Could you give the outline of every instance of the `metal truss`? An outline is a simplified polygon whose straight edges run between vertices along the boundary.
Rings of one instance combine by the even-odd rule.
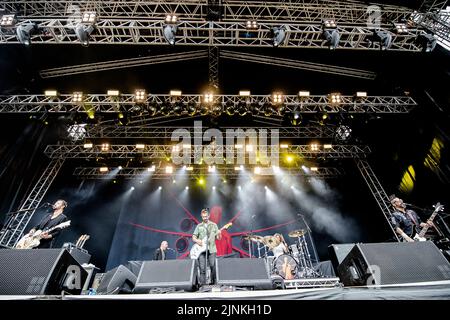
[[[220,166],[216,167],[215,173],[208,172],[208,168],[195,166],[192,171],[183,170],[183,172],[178,171],[174,174],[167,174],[164,167],[155,168],[155,172],[149,172],[148,167],[136,168],[125,168],[119,169],[109,168],[109,170],[114,170],[114,172],[100,172],[100,167],[80,167],[76,168],[73,174],[74,175],[83,179],[103,179],[108,180],[118,178],[144,180],[152,179],[153,180],[158,179],[193,178],[201,176],[205,177],[221,175],[231,180],[239,179],[240,175],[240,171],[236,171],[232,166]],[[289,176],[302,177],[312,177],[326,179],[336,178],[345,174],[343,169],[331,167],[318,167],[317,170],[305,172],[301,169],[283,168],[283,173]],[[272,168],[261,168],[261,173],[254,176],[259,178],[272,177],[275,175]]]
[[[0,244],[5,246],[14,247],[24,232],[27,225],[31,219],[39,205],[53,181],[57,175],[65,160],[65,159],[61,157],[56,159],[52,159],[47,167],[20,208],[18,213],[10,217],[8,221],[0,232]]]
[[[48,145],[45,150],[45,154],[52,159],[88,159],[107,158],[124,159],[137,157],[144,158],[148,160],[165,160],[172,155],[174,149],[174,145],[144,145],[144,148],[139,148],[135,145],[112,145],[108,146],[107,150],[102,151],[102,145],[94,145],[90,148],[86,148],[82,145],[66,145]],[[278,146],[264,146],[258,145],[258,151],[264,151],[269,155],[275,155],[288,154],[305,158],[341,159],[348,158],[364,158],[370,151],[369,146],[359,145],[330,145],[328,149],[323,146],[317,146],[315,150],[311,145],[292,145],[282,149]],[[226,161],[234,163],[238,153],[242,153],[233,146],[217,146],[213,147],[198,145],[192,145],[190,150],[185,150],[191,160],[203,157],[204,151],[207,150],[214,153],[216,157],[227,158]],[[256,154],[257,149],[251,152]],[[249,153],[241,151],[245,154]]]
[[[134,138],[157,139],[171,139],[175,130],[180,129],[188,130],[192,137],[194,134],[194,127],[169,127],[133,126],[101,125],[84,125],[86,139],[101,139],[105,138],[124,139]],[[271,136],[275,136],[279,138],[293,139],[306,138],[334,138],[336,131],[336,127],[328,126],[300,126],[298,127],[220,127],[221,131],[242,129],[244,131],[254,129],[260,132],[262,130],[266,130],[271,133]],[[204,128],[205,130],[209,128]]]
[[[375,174],[368,161],[365,159],[358,158],[360,159],[355,159],[358,168],[365,181],[376,201],[388,223],[398,242],[400,240],[391,223],[391,219],[390,218],[393,212],[392,206],[389,200],[389,198]]]
[[[419,12],[425,13],[426,12],[437,12],[445,8],[448,4],[448,0],[424,0],[422,3],[420,9],[419,7]]]
[[[330,96],[326,95],[302,97],[295,95],[288,95],[282,96],[282,102],[278,104],[274,103],[271,95],[252,95],[248,96],[230,95],[214,95],[211,103],[205,103],[203,95],[184,95],[178,96],[149,94],[145,102],[141,103],[136,103],[134,94],[122,94],[118,97],[113,97],[106,95],[91,94],[83,96],[82,102],[73,102],[73,95],[62,94],[55,97],[48,97],[44,95],[0,95],[0,113],[49,113],[86,112],[107,113],[134,112],[147,113],[151,117],[159,114],[168,115],[179,115],[188,114],[192,116],[199,114],[203,115],[238,114],[242,115],[250,112],[255,115],[261,114],[267,116],[294,113],[316,113],[320,112],[335,113],[408,113],[417,105],[413,98],[408,96],[370,96],[359,98],[352,96],[340,96],[340,103],[332,103]]]
[[[207,58],[207,52],[204,50],[200,50],[196,51],[190,51],[179,53],[167,54],[136,58],[116,60],[85,64],[63,67],[41,70],[40,75],[43,79],[48,78],[65,76],[77,74],[87,73],[110,70],[135,67],[139,67],[145,65],[149,65],[193,60]]]
[[[426,29],[430,30],[439,40],[450,41],[450,12],[429,12],[424,14],[420,13],[414,13],[414,20],[420,25]]]
[[[229,51],[224,50],[220,52],[220,57],[233,60],[237,60],[271,65],[291,68],[326,73],[345,76],[361,78],[370,80],[374,80],[376,76],[374,72],[363,70],[336,66],[316,63],[305,61],[294,60],[277,57]]]
[[[17,12],[20,17],[77,17],[86,11],[95,11],[100,18],[133,18],[162,19],[168,14],[176,14],[180,19],[199,20],[208,19],[208,0],[190,1],[156,1],[128,1],[122,0],[92,1],[18,0],[5,0],[0,4],[0,8],[12,13]],[[221,1],[222,20],[245,20],[299,22],[321,23],[325,19],[333,19],[339,23],[366,24],[371,12],[367,4],[359,2],[324,1],[314,0],[280,1],[232,1]],[[399,21],[409,16],[411,9],[397,6],[383,5],[380,9],[380,22],[385,23],[392,21]]]
[[[284,280],[284,284],[286,289],[297,289],[307,288],[330,287],[336,287],[340,286],[340,279],[336,277],[328,278],[325,277],[321,278],[306,278],[290,280]]]
[[[209,77],[209,83],[210,87],[214,89],[218,89],[219,87],[219,55],[220,57],[219,48],[216,46],[211,46],[209,47],[208,48],[208,63],[209,71],[208,75]]]
[[[299,24],[279,22],[267,23],[259,23],[259,28],[253,31],[247,29],[246,22],[210,21],[179,21],[175,45],[231,47],[274,47],[273,28],[285,27],[285,35],[279,46],[289,48],[328,48],[322,36],[323,32],[322,24]],[[102,19],[95,24],[95,30],[90,35],[90,44],[155,45],[164,45],[168,44],[164,36],[165,20],[154,21],[145,19]],[[17,26],[35,24],[39,32],[32,34],[30,39],[31,43],[42,44],[58,43],[63,44],[81,44],[75,32],[75,23],[66,19],[30,18],[18,23]],[[369,50],[381,50],[381,44],[373,40],[374,28],[363,25],[351,25],[339,24],[336,29],[340,35],[339,49]],[[416,40],[423,30],[411,28],[407,32],[400,34],[392,33],[392,41],[389,50],[400,51],[420,51],[421,47]],[[2,28],[0,34],[0,43],[19,43],[14,28]]]

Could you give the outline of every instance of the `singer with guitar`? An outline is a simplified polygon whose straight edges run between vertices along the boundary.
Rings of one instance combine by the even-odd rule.
[[[221,232],[218,227],[215,223],[209,220],[210,216],[209,212],[206,208],[201,211],[202,222],[197,225],[192,236],[193,241],[199,246],[202,247],[206,244],[206,250],[200,253],[199,257],[197,259],[200,272],[200,285],[207,285],[206,277],[207,265],[211,272],[211,283],[214,284],[216,279],[215,270],[215,263],[217,250],[215,240],[221,240]],[[205,241],[207,243],[202,243]]]
[[[44,248],[52,248],[54,241],[58,236],[61,231],[60,227],[55,229],[50,232],[44,232],[51,228],[61,224],[67,221],[67,216],[62,213],[67,206],[67,202],[65,200],[59,199],[52,205],[53,213],[47,215],[41,220],[39,224],[34,227],[30,230],[29,235],[31,235],[37,230],[42,230],[44,231],[41,235],[40,244],[35,249]]]
[[[395,211],[392,215],[391,221],[394,227],[394,230],[401,236],[403,241],[414,242],[414,236],[418,233],[420,228],[427,228],[433,226],[433,222],[429,219],[427,223],[421,222],[420,218],[415,211],[406,208],[406,204],[399,198],[392,194],[389,199]]]

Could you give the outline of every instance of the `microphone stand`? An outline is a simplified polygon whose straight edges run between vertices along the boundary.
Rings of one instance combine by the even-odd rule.
[[[316,249],[311,233],[312,235],[312,232],[308,224],[304,218],[302,214],[298,214],[298,216],[300,216],[304,223],[306,227],[308,232],[308,236],[309,236],[312,246],[314,254],[315,262],[318,263],[318,261],[319,263]]]
[[[252,259],[253,253],[253,247],[252,242],[250,238],[252,235],[253,237],[253,225],[254,215],[251,216],[250,231],[250,236],[248,240],[249,244],[249,251],[250,259]]]

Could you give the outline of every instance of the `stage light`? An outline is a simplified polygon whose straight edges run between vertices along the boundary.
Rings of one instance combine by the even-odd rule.
[[[213,94],[211,93],[205,93],[204,95],[204,99],[203,99],[205,103],[212,103],[213,101]]]
[[[394,26],[397,34],[407,34],[408,32],[408,28],[406,24],[400,23],[394,23]]]
[[[331,94],[330,95],[330,103],[333,104],[340,104],[342,102],[341,98],[341,94],[339,93],[333,93]]]
[[[242,169],[239,167],[234,167],[235,172],[236,171],[240,171]]]
[[[75,28],[75,33],[78,39],[82,45],[83,46],[87,47],[89,44],[89,38],[94,29],[93,25],[87,25],[80,23],[78,23]]]
[[[332,147],[332,145],[330,144],[324,144],[323,148],[324,146],[324,149],[331,149]]]
[[[158,190],[162,190],[162,186],[160,186],[159,185]]]
[[[254,20],[250,20],[246,22],[246,28],[249,30],[257,30],[259,29],[259,25],[257,21]]]
[[[259,167],[255,167],[254,170],[254,174],[258,174],[257,175],[261,174],[261,168]]]
[[[345,125],[341,125],[337,128],[336,132],[335,137],[337,140],[343,141],[347,141],[350,138],[352,130],[351,128]]]
[[[189,190],[189,186],[187,186],[186,185],[185,190]]]
[[[216,186],[214,186],[213,185],[212,190],[216,190]]]
[[[266,186],[264,186],[265,190],[268,190],[268,187]]]
[[[214,166],[208,166],[208,172],[212,173],[216,171],[216,167]]]
[[[285,40],[286,34],[286,27],[284,26],[279,26],[281,27],[276,27],[272,28],[272,32],[273,36],[272,40],[273,42],[273,46],[277,47]]]
[[[120,166],[119,165],[118,170],[122,170],[123,168],[124,167]]]
[[[16,29],[16,35],[19,42],[25,45],[30,45],[31,41],[31,32],[36,29],[36,25],[35,24],[30,22],[31,23],[26,23],[18,25]]]
[[[308,91],[299,91],[299,97],[308,97],[310,96],[310,92]]]
[[[15,24],[16,20],[16,19],[15,15],[3,15],[1,19],[0,20],[0,26],[3,27],[11,27]]]
[[[280,93],[276,92],[272,94],[272,102],[275,104],[279,104],[283,103],[284,98],[282,93]]]
[[[238,188],[240,190],[243,188],[239,185]]]
[[[239,91],[239,96],[243,97],[247,97],[251,95],[251,92],[247,90],[243,90]]]
[[[287,157],[286,155],[286,160],[288,163],[292,163],[294,159],[294,157],[290,155],[288,155]]]
[[[170,96],[180,96],[182,95],[182,91],[178,90],[170,90]]]
[[[367,97],[367,92],[357,92],[356,95],[356,97],[361,98]]]
[[[91,143],[86,143],[82,146],[86,149],[88,149],[93,147],[93,144]]]
[[[297,112],[293,112],[295,113],[292,115],[291,123],[293,126],[297,126],[301,124],[302,120],[302,119],[301,115]]]
[[[82,16],[82,23],[87,24],[95,24],[96,22],[97,17],[96,12],[84,12]]]
[[[146,102],[147,98],[146,90],[144,89],[136,89],[135,92],[135,102],[138,103],[142,103]]]
[[[171,45],[175,45],[176,39],[176,35],[178,27],[175,25],[168,24],[163,27],[163,33],[164,37],[169,44]]]
[[[172,181],[173,184],[176,184],[176,180],[174,178]]]
[[[166,174],[172,174],[173,172],[173,167],[171,166],[166,166],[165,171]]]
[[[323,21],[323,26],[324,28],[328,28],[333,29],[337,27],[337,25],[335,21],[336,20],[330,19],[328,19]]]
[[[136,149],[144,149],[145,148],[145,144],[136,144]]]
[[[130,189],[131,191],[135,190],[135,187],[133,185]]]
[[[292,185],[289,187],[292,189],[294,189],[294,186]]]
[[[100,166],[99,171],[103,173],[105,172],[108,172],[108,170],[109,172],[108,167],[101,167]]]
[[[435,36],[432,34],[428,34],[423,32],[423,33],[418,36],[418,42],[421,44],[423,53],[424,52],[432,52],[435,48],[437,44],[437,40]]]
[[[180,146],[176,145],[172,147],[172,152],[178,152],[179,151],[179,147]]]
[[[44,95],[47,97],[56,97],[58,94],[56,90],[45,90]]]
[[[191,149],[191,145],[189,144],[183,144],[183,149],[187,149],[187,150]]]
[[[203,178],[199,178],[198,183],[199,185],[203,186],[205,184],[205,180]]]
[[[382,50],[386,50],[390,48],[392,43],[392,36],[390,32],[388,31],[381,30],[377,30],[374,32],[374,36],[380,43],[380,49]]]
[[[107,143],[103,143],[101,146],[101,151],[108,151],[109,149],[109,144]]]
[[[147,171],[150,172],[155,172],[156,168],[155,165],[150,166],[152,167],[147,168]]]
[[[118,90],[108,90],[107,93],[108,96],[113,97],[118,97],[120,93]]]
[[[235,147],[235,149],[242,149],[243,147],[243,145],[241,144],[236,144]]]
[[[168,24],[172,24],[177,23],[178,17],[175,15],[168,14],[166,17],[165,22]]]
[[[316,167],[311,167],[310,170],[314,172],[318,171],[318,168]]]
[[[186,171],[193,171],[194,168],[192,166],[188,166],[187,168],[186,166]]]
[[[307,173],[308,172],[308,168],[304,165],[301,166],[301,167],[304,172]]]
[[[311,143],[313,144],[310,144],[310,147],[311,151],[318,151],[319,149],[319,145],[315,143]]]
[[[281,144],[278,146],[282,149],[286,149],[290,146],[287,144]]]
[[[113,183],[116,184],[118,182],[115,180],[113,180]]]
[[[77,103],[78,103],[82,102],[83,98],[83,93],[81,92],[74,92],[72,96],[72,102]]]
[[[246,152],[253,152],[253,145],[246,145]]]
[[[224,178],[223,183],[226,184],[227,182],[226,178],[225,180]]]

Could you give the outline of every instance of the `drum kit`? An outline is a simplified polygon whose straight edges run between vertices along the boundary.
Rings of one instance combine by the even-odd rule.
[[[289,232],[288,237],[296,239],[295,244],[291,245],[286,249],[289,251],[276,257],[268,255],[268,251],[272,251],[281,243],[280,239],[274,236],[270,236],[248,235],[243,237],[243,239],[257,243],[258,254],[258,258],[264,258],[272,274],[281,276],[283,279],[287,280],[301,278],[311,278],[321,276],[314,270],[305,236],[307,232],[303,229],[300,229]]]

